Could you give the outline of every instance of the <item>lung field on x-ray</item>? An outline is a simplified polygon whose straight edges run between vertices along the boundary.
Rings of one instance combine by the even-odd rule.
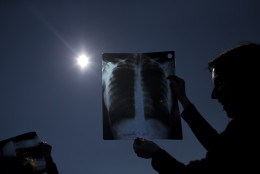
[[[171,124],[172,118],[172,97],[166,77],[174,72],[174,60],[167,57],[165,51],[162,57],[160,53],[136,54],[103,54],[102,70],[103,102],[103,133],[104,139],[132,139],[138,137],[148,138],[152,139],[157,138],[162,139],[171,138],[172,132]],[[177,106],[174,107],[178,109]]]

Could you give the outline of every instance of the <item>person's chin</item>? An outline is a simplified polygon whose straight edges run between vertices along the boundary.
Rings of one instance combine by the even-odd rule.
[[[222,105],[222,110],[227,112],[227,108],[224,104],[220,104]]]
[[[234,118],[235,117],[235,113],[233,112],[231,111],[233,110],[226,109],[224,106],[223,109],[224,109],[226,113],[228,118]]]

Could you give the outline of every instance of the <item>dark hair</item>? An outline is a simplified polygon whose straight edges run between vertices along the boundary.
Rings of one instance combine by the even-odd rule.
[[[208,63],[208,68],[209,68],[211,72],[214,67],[215,69],[217,74],[221,76],[225,79],[228,80],[235,80],[238,76],[241,80],[242,77],[247,77],[256,78],[258,69],[258,59],[260,59],[260,45],[255,43],[250,42],[246,42],[248,43],[241,44],[222,53]]]

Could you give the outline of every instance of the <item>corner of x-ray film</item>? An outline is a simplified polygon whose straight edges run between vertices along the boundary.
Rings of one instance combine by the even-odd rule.
[[[22,134],[3,140],[0,141],[0,158],[5,159],[9,159],[24,158],[28,158],[33,159],[33,160],[36,164],[39,171],[39,174],[42,173],[46,172],[46,160],[44,156],[40,147],[40,142],[41,142],[36,132],[29,132]],[[0,174],[4,173],[9,174],[11,167],[12,169],[12,165],[7,165],[5,166],[1,166],[0,169]]]
[[[166,78],[170,75],[174,75],[175,71],[175,60],[174,51],[167,51],[163,52],[141,53],[104,53],[102,56],[102,90],[103,112],[103,140],[111,140],[134,139],[138,137],[149,139],[182,139],[182,130],[178,104],[177,100],[170,88],[169,82]]]

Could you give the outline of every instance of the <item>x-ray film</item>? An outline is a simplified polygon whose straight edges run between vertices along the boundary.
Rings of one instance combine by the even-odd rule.
[[[178,103],[176,98],[170,88],[170,81],[166,79],[170,75],[174,75],[175,71],[175,62],[174,51],[168,51],[164,52],[140,53],[137,54],[129,53],[104,53],[102,56],[102,90],[103,112],[103,140],[111,140],[134,139],[137,137],[149,139],[182,139],[182,130]]]
[[[10,159],[32,159],[35,163],[36,164],[39,171],[39,174],[42,173],[46,173],[46,161],[41,149],[40,144],[40,140],[36,133],[37,132],[29,132],[13,137],[0,141],[0,159],[4,160],[13,161]],[[4,173],[7,174],[12,173],[14,172],[10,172],[11,168],[9,168],[14,166],[12,165],[1,166],[0,168],[0,174]]]

